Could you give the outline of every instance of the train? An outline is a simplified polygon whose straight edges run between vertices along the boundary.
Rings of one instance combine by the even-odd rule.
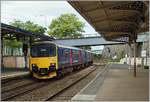
[[[30,53],[29,66],[30,74],[31,72],[32,76],[38,79],[48,79],[56,77],[56,78],[60,78],[65,74],[72,71],[80,69],[86,67],[91,66],[93,63],[93,57],[92,52],[82,49],[74,47],[71,47],[60,45],[50,41],[38,41],[40,42],[36,42],[31,45]]]

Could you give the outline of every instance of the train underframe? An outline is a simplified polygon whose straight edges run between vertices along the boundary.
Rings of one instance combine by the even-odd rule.
[[[81,64],[70,66],[58,68],[56,71],[56,69],[50,70],[50,68],[39,68],[41,69],[37,68],[36,70],[34,69],[33,71],[33,68],[31,72],[30,72],[35,78],[40,79],[48,79],[56,77],[54,78],[60,78],[64,76],[65,74],[73,72],[73,71],[81,69],[92,65],[94,63],[92,61],[87,63]]]

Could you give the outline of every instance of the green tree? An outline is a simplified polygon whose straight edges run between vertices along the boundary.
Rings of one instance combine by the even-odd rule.
[[[24,21],[17,20],[13,20],[13,21],[9,23],[9,24],[18,28],[24,29],[25,30],[30,31],[35,33],[44,34],[46,30],[47,29],[43,27],[30,21],[22,22]],[[9,46],[13,48],[21,47],[22,46],[22,42],[17,41],[16,39],[10,40],[4,39],[3,43],[4,41],[4,46]]]
[[[78,38],[82,36],[82,32],[84,32],[83,27],[84,29],[85,24],[78,19],[80,18],[77,18],[75,14],[62,14],[61,16],[57,18],[52,20],[52,22],[49,27],[48,34],[57,38]]]
[[[30,31],[35,33],[44,34],[46,30],[47,29],[43,27],[30,21],[23,22],[19,20],[15,20],[11,22],[10,21],[10,25],[20,28],[25,30]]]
[[[21,47],[22,45],[22,43],[17,41],[16,39],[11,40],[5,39],[4,38],[3,45],[6,46],[11,46],[13,48]]]

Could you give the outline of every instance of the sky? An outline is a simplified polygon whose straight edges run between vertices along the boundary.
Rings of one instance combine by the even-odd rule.
[[[89,36],[89,34],[97,34],[97,33],[87,21],[67,2],[65,1],[1,1],[1,22],[3,23],[10,24],[8,23],[14,20],[14,19],[18,19],[22,21],[27,21],[29,20],[33,22],[42,26],[47,27],[49,26],[52,20],[58,17],[62,14],[67,13],[72,13],[76,15],[81,21],[85,22],[85,28],[84,26],[85,33],[83,33]],[[104,47],[102,46],[98,46],[96,47],[92,47],[93,50],[101,49]]]

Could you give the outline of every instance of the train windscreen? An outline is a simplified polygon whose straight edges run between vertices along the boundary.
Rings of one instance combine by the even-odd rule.
[[[56,55],[56,48],[55,44],[35,44],[37,45],[32,45],[31,50],[31,57],[52,57]]]

